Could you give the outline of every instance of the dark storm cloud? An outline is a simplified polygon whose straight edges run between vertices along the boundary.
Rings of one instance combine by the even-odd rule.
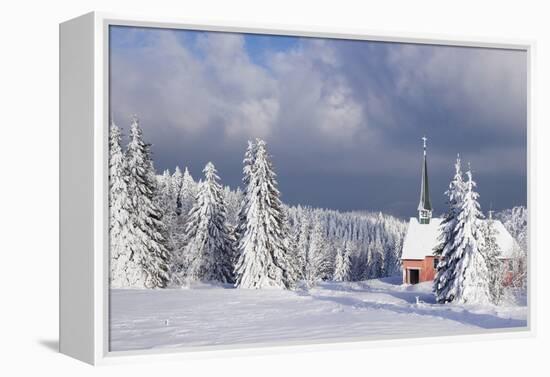
[[[240,185],[242,156],[248,139],[258,137],[266,139],[275,164],[284,201],[294,204],[299,203],[338,209],[364,209],[381,210],[405,216],[414,215],[418,198],[421,149],[420,136],[429,137],[429,165],[433,203],[437,213],[444,210],[444,193],[456,154],[460,152],[464,162],[471,162],[484,207],[491,203],[496,209],[526,203],[526,54],[520,51],[336,40],[302,39],[276,44],[237,34],[176,32],[167,30],[120,28],[113,35],[111,57],[111,103],[115,120],[123,126],[132,114],[139,114],[146,138],[152,144],[157,170],[187,165],[197,179],[207,160],[215,163],[224,182],[232,186]]]

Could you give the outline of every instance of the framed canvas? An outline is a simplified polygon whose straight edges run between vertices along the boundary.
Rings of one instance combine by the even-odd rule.
[[[286,350],[375,346],[384,343],[410,343],[489,337],[529,336],[533,334],[532,268],[534,252],[529,245],[533,203],[530,176],[532,42],[475,40],[304,28],[250,27],[232,24],[195,24],[172,20],[91,13],[60,24],[60,352],[92,364],[149,358],[180,358]]]

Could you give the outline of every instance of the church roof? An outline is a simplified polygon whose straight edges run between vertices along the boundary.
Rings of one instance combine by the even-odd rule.
[[[420,224],[417,218],[415,217],[410,219],[406,235],[404,240],[402,252],[402,259],[413,259],[422,260],[428,255],[432,255],[433,249],[438,243],[438,237],[440,233],[439,228],[442,218],[432,218],[428,224]]]
[[[432,218],[429,224],[420,224],[417,218],[411,218],[409,222],[407,233],[404,240],[401,259],[423,260],[427,256],[433,255],[433,249],[438,245],[440,232],[439,227],[443,218]],[[517,243],[505,228],[501,222],[497,220],[493,220],[493,225],[495,230],[497,243],[501,252],[500,258],[512,258],[515,248],[518,247]]]

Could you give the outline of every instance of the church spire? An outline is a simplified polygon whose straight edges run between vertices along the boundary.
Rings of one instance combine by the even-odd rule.
[[[423,144],[423,162],[422,169],[421,186],[420,199],[418,207],[419,217],[419,222],[422,224],[429,224],[431,217],[432,213],[432,209],[430,201],[429,192],[428,178],[427,161],[426,144],[427,138],[422,136]]]

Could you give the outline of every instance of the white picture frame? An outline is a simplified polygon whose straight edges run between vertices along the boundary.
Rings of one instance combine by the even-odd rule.
[[[530,177],[534,174],[532,160],[534,131],[531,119],[532,109],[532,55],[536,45],[531,41],[501,40],[479,38],[467,39],[458,37],[372,32],[360,30],[331,30],[306,27],[284,27],[268,25],[242,25],[234,23],[211,23],[189,22],[168,18],[153,18],[93,12],[60,24],[60,333],[60,352],[91,364],[104,364],[133,361],[214,357],[272,352],[293,352],[301,350],[344,349],[355,347],[375,347],[387,344],[413,344],[467,340],[487,338],[496,339],[533,336],[535,331],[533,292],[535,251],[532,247],[532,226],[536,211]],[[426,338],[373,340],[322,344],[290,344],[284,347],[265,344],[252,348],[243,348],[235,346],[211,346],[189,351],[171,350],[109,352],[108,316],[109,312],[108,289],[108,101],[108,54],[109,48],[108,29],[110,25],[119,25],[251,33],[413,43],[514,49],[527,51],[528,64],[528,104],[527,108],[528,172],[529,243],[528,262],[528,328],[520,331],[507,329],[487,334]]]

